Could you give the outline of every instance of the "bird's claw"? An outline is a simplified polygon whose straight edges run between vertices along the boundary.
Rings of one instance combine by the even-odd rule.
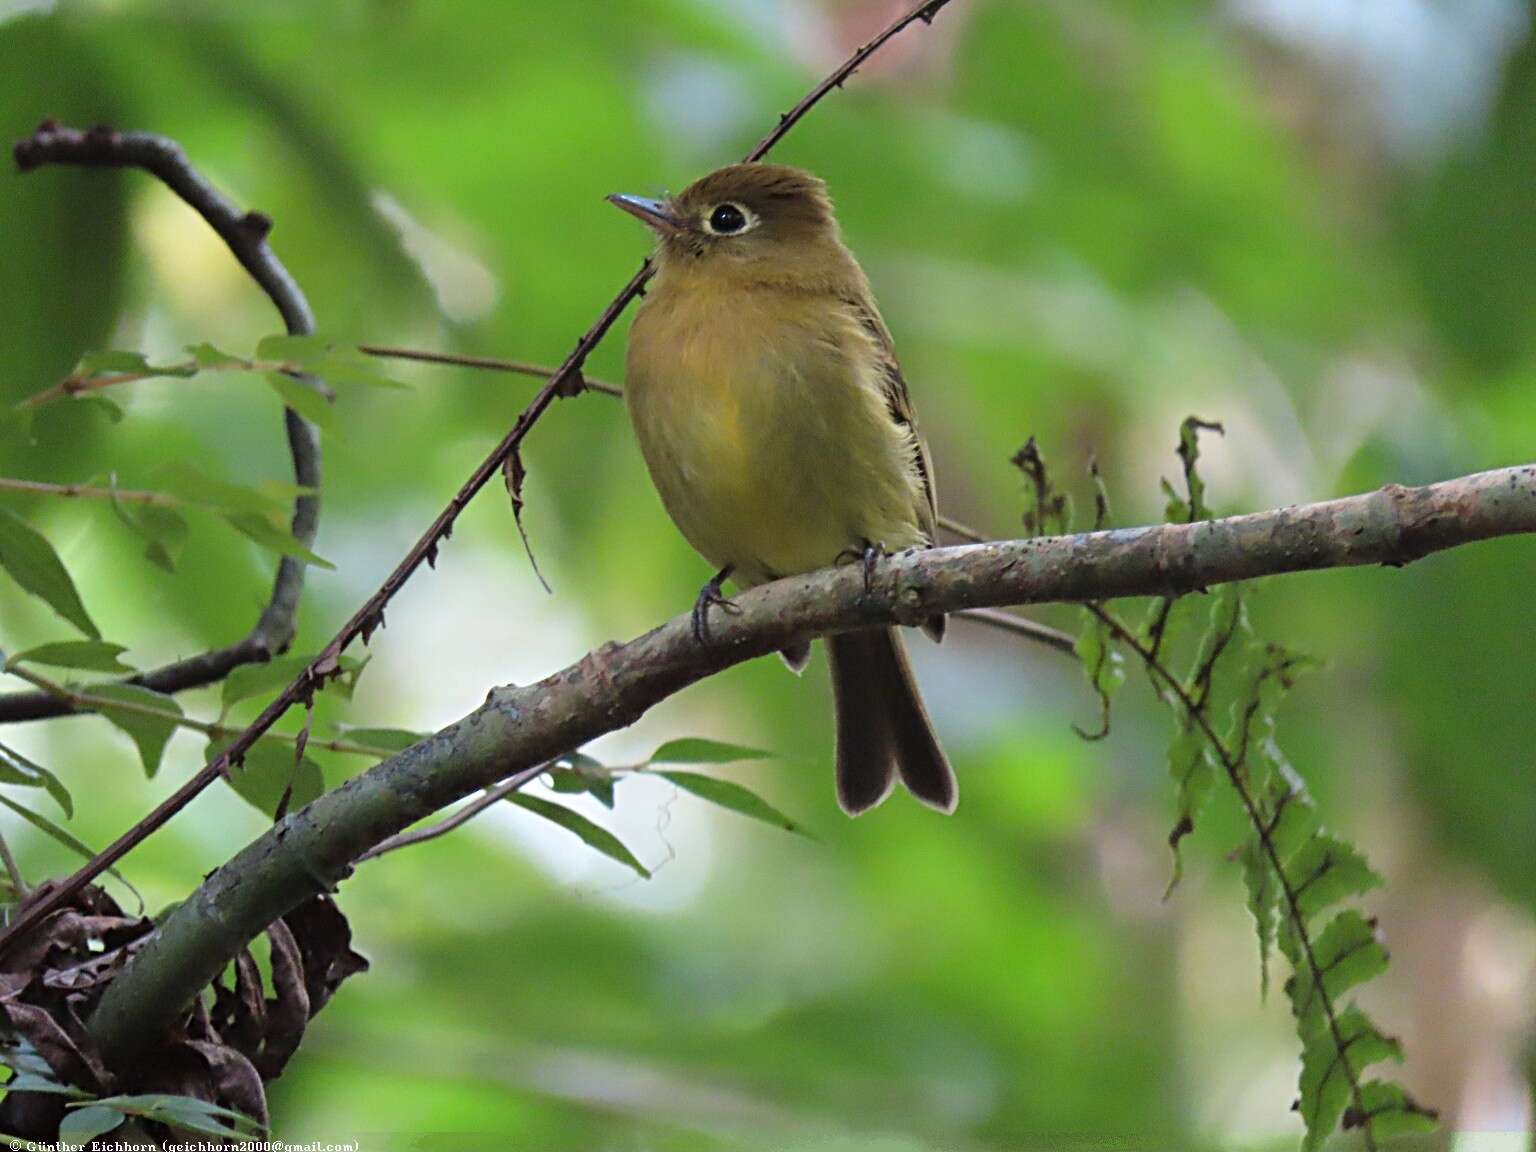
[[[885,553],[882,545],[867,542],[861,557],[863,571],[864,592],[867,597],[872,593],[878,563]]]
[[[692,628],[695,640],[702,645],[710,643],[708,620],[710,609],[716,607],[731,615],[739,614],[741,610],[735,601],[722,593],[722,586],[732,571],[731,566],[723,569],[701,588],[693,607],[691,616]]]
[[[863,589],[866,596],[872,593],[879,560],[886,554],[882,544],[865,540],[862,547],[858,549],[849,548],[838,556],[836,563],[857,561],[861,564],[863,573]]]

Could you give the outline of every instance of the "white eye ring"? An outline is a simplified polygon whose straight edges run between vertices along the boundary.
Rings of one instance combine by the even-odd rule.
[[[739,236],[749,231],[759,223],[759,217],[745,206],[735,202],[726,201],[713,206],[703,219],[703,228],[709,235],[724,236]],[[741,226],[727,229],[717,226],[716,219],[726,210],[731,210],[742,219]]]

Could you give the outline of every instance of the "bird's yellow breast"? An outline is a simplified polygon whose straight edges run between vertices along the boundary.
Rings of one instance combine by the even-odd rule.
[[[692,545],[716,567],[734,566],[743,585],[822,567],[871,541],[895,549],[924,542],[917,510],[923,498],[911,431],[893,421],[879,385],[874,347],[857,319],[836,298],[770,287],[744,287],[710,278],[681,281],[661,279],[648,295],[630,333],[626,394],[640,449],[669,514]]]

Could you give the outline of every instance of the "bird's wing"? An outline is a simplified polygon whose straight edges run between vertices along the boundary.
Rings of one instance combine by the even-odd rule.
[[[927,446],[919,431],[909,391],[894,351],[892,336],[867,291],[845,297],[845,302],[877,347],[880,382],[892,420],[911,432],[916,448],[915,462],[921,479],[924,498],[918,509],[918,518],[931,543],[937,541],[937,510],[933,472]]]

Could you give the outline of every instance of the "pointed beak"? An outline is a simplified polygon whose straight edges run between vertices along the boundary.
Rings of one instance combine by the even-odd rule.
[[[625,194],[612,194],[605,198],[620,209],[636,217],[656,232],[663,234],[675,234],[684,230],[683,223],[673,214],[667,201]]]

